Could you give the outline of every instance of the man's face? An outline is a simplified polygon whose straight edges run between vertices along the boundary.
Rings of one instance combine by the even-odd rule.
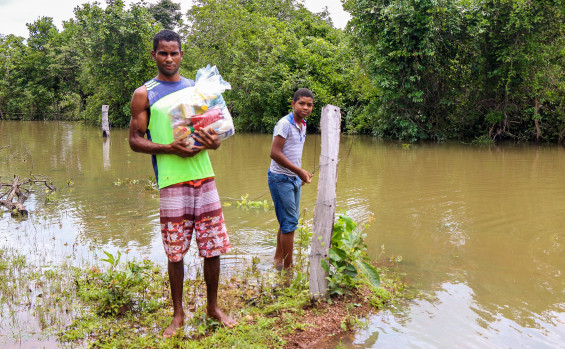
[[[173,76],[177,74],[180,67],[180,62],[182,61],[183,53],[180,49],[177,41],[159,41],[156,51],[152,51],[152,56],[156,63],[158,69],[160,73],[168,77]]]
[[[304,97],[300,97],[297,101],[291,101],[291,105],[293,109],[293,114],[300,117],[300,118],[304,119],[310,115],[312,111],[314,103],[312,98],[303,96]]]

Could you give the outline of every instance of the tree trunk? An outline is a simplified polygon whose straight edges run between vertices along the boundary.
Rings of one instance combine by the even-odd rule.
[[[0,109],[0,120],[5,120],[4,114],[1,108]]]
[[[541,129],[538,116],[539,116],[539,112],[540,106],[539,100],[536,96],[535,103],[535,108],[534,119],[536,130],[536,143],[537,145],[540,141],[541,137]]]

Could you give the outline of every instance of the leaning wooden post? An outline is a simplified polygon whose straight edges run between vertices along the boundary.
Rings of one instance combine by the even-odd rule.
[[[102,105],[102,136],[105,137],[109,137],[110,133],[109,125],[108,116],[109,105]]]
[[[327,259],[331,242],[331,238],[333,230],[336,207],[336,192],[338,157],[339,149],[341,116],[339,107],[331,105],[327,105],[322,109],[321,124],[321,150],[319,162],[319,175],[317,199],[314,211],[313,234],[310,259],[310,281],[309,285],[311,297],[318,298],[327,296],[327,274],[323,269],[321,265],[322,259]]]

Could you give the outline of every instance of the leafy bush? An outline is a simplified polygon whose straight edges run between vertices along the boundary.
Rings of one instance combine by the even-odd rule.
[[[357,230],[357,225],[352,218],[343,214],[340,214],[334,226],[332,237],[331,246],[329,250],[329,264],[326,260],[322,260],[322,267],[329,274],[328,281],[328,288],[330,295],[335,294],[343,294],[346,289],[353,288],[359,284],[360,280],[358,277],[360,273],[365,276],[374,287],[380,286],[380,278],[378,272],[371,264],[366,252],[367,247],[363,240],[367,235]]]
[[[134,261],[128,262],[120,268],[119,263],[121,256],[119,251],[116,256],[104,251],[107,257],[101,260],[110,264],[110,268],[104,272],[95,267],[91,268],[86,275],[78,277],[77,284],[79,297],[84,300],[93,303],[97,313],[101,315],[108,315],[112,316],[124,313],[128,311],[149,311],[154,310],[161,306],[160,302],[150,297],[148,293],[149,287],[153,280],[153,276],[157,271],[150,261],[146,260],[139,262]]]

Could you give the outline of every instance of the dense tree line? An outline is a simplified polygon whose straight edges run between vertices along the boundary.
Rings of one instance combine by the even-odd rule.
[[[125,126],[130,122],[129,103],[134,89],[155,75],[155,69],[149,54],[153,35],[163,28],[177,29],[181,34],[185,53],[181,74],[193,78],[197,68],[214,63],[233,88],[225,94],[239,131],[268,132],[279,117],[288,111],[291,94],[299,87],[310,87],[315,94],[317,103],[310,125],[318,126],[321,106],[331,103],[342,108],[345,131],[406,140],[475,139],[481,141],[516,140],[562,142],[565,135],[565,0],[343,0],[345,8],[353,17],[345,31],[334,28],[327,12],[310,13],[299,0],[195,0],[187,14],[181,14],[179,5],[169,0],[149,5],[141,1],[128,7],[120,0],[108,0],[105,8],[96,2],[79,6],[60,32],[48,16],[28,24],[29,38],[0,34],[0,119],[60,119],[99,122],[101,105],[109,103],[112,126]]]
[[[357,127],[381,136],[408,139],[480,138],[488,140],[510,139],[561,142],[565,135],[565,0],[344,0],[344,6],[353,16],[350,27],[359,44],[358,49],[362,51],[373,81],[380,89],[379,95],[367,107],[367,112],[358,115]]]

